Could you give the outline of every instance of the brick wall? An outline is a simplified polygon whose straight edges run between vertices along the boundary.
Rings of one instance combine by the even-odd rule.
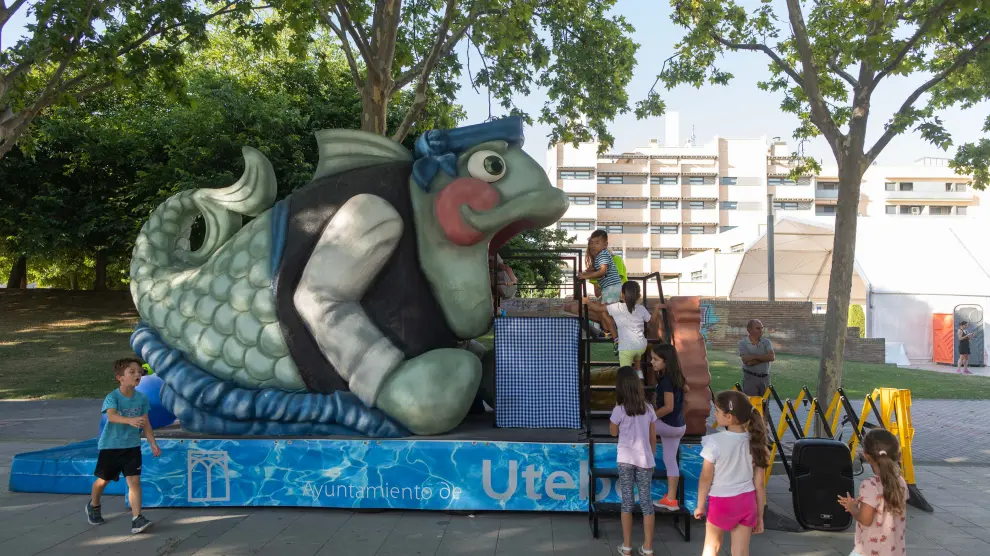
[[[764,325],[766,335],[773,343],[776,352],[792,354],[818,356],[823,342],[825,314],[814,314],[812,303],[784,301],[771,302],[761,301],[735,301],[719,299],[703,299],[702,304],[703,316],[702,327],[708,345],[715,349],[732,351],[737,349],[738,341],[747,334],[746,325],[750,319],[760,319]],[[845,350],[845,360],[882,364],[885,360],[885,343],[883,338],[859,338],[859,328],[848,328]]]
[[[773,343],[777,353],[818,356],[822,345],[825,315],[813,313],[812,302],[770,301],[735,301],[720,299],[703,299],[702,304],[702,332],[709,347],[720,350],[735,351],[739,340],[747,334],[746,325],[749,320],[755,318],[763,322],[767,336]],[[848,328],[845,352],[846,360],[881,364],[885,362],[885,344],[883,339],[871,338],[860,338],[858,328]],[[566,316],[562,309],[566,300],[556,299],[530,299],[515,298],[503,301],[502,307],[509,316]]]

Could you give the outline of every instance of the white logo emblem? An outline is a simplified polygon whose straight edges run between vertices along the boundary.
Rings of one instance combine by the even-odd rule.
[[[189,502],[225,502],[230,500],[230,491],[229,460],[227,451],[187,451],[187,480],[188,490],[187,497]],[[194,472],[200,466],[205,473],[199,475],[205,480],[205,496],[194,496]],[[223,479],[223,485],[222,492],[214,493],[214,479]]]

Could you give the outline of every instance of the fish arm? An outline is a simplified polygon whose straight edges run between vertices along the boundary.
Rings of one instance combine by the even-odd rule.
[[[405,356],[368,317],[361,305],[361,299],[391,256],[401,237],[404,225],[401,217],[391,204],[376,195],[361,194],[349,199],[334,215],[323,231],[302,274],[293,297],[294,306],[322,352],[360,400],[372,408],[385,379],[403,362]]]

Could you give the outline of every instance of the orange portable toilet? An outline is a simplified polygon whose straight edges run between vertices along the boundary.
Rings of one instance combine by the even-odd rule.
[[[934,313],[933,316],[933,361],[938,364],[944,364],[953,365],[955,362],[955,339],[954,318],[953,314]]]

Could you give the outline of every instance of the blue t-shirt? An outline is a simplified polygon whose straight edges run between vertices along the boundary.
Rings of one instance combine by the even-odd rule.
[[[666,376],[661,376],[656,387],[656,407],[664,407],[664,392],[671,392],[673,395],[673,404],[674,408],[672,412],[659,419],[670,427],[680,427],[685,426],[683,411],[683,390],[675,386],[671,379]]]
[[[129,425],[107,421],[98,442],[99,450],[132,448],[140,446],[142,430]],[[147,414],[150,410],[150,402],[146,395],[137,391],[129,398],[122,394],[118,388],[106,396],[102,408],[103,414],[109,409],[115,409],[120,416],[127,417],[139,417]]]
[[[608,249],[604,249],[596,255],[593,262],[594,270],[599,270],[602,265],[607,265],[606,275],[598,279],[598,284],[602,289],[623,284],[616,268],[612,253]]]

